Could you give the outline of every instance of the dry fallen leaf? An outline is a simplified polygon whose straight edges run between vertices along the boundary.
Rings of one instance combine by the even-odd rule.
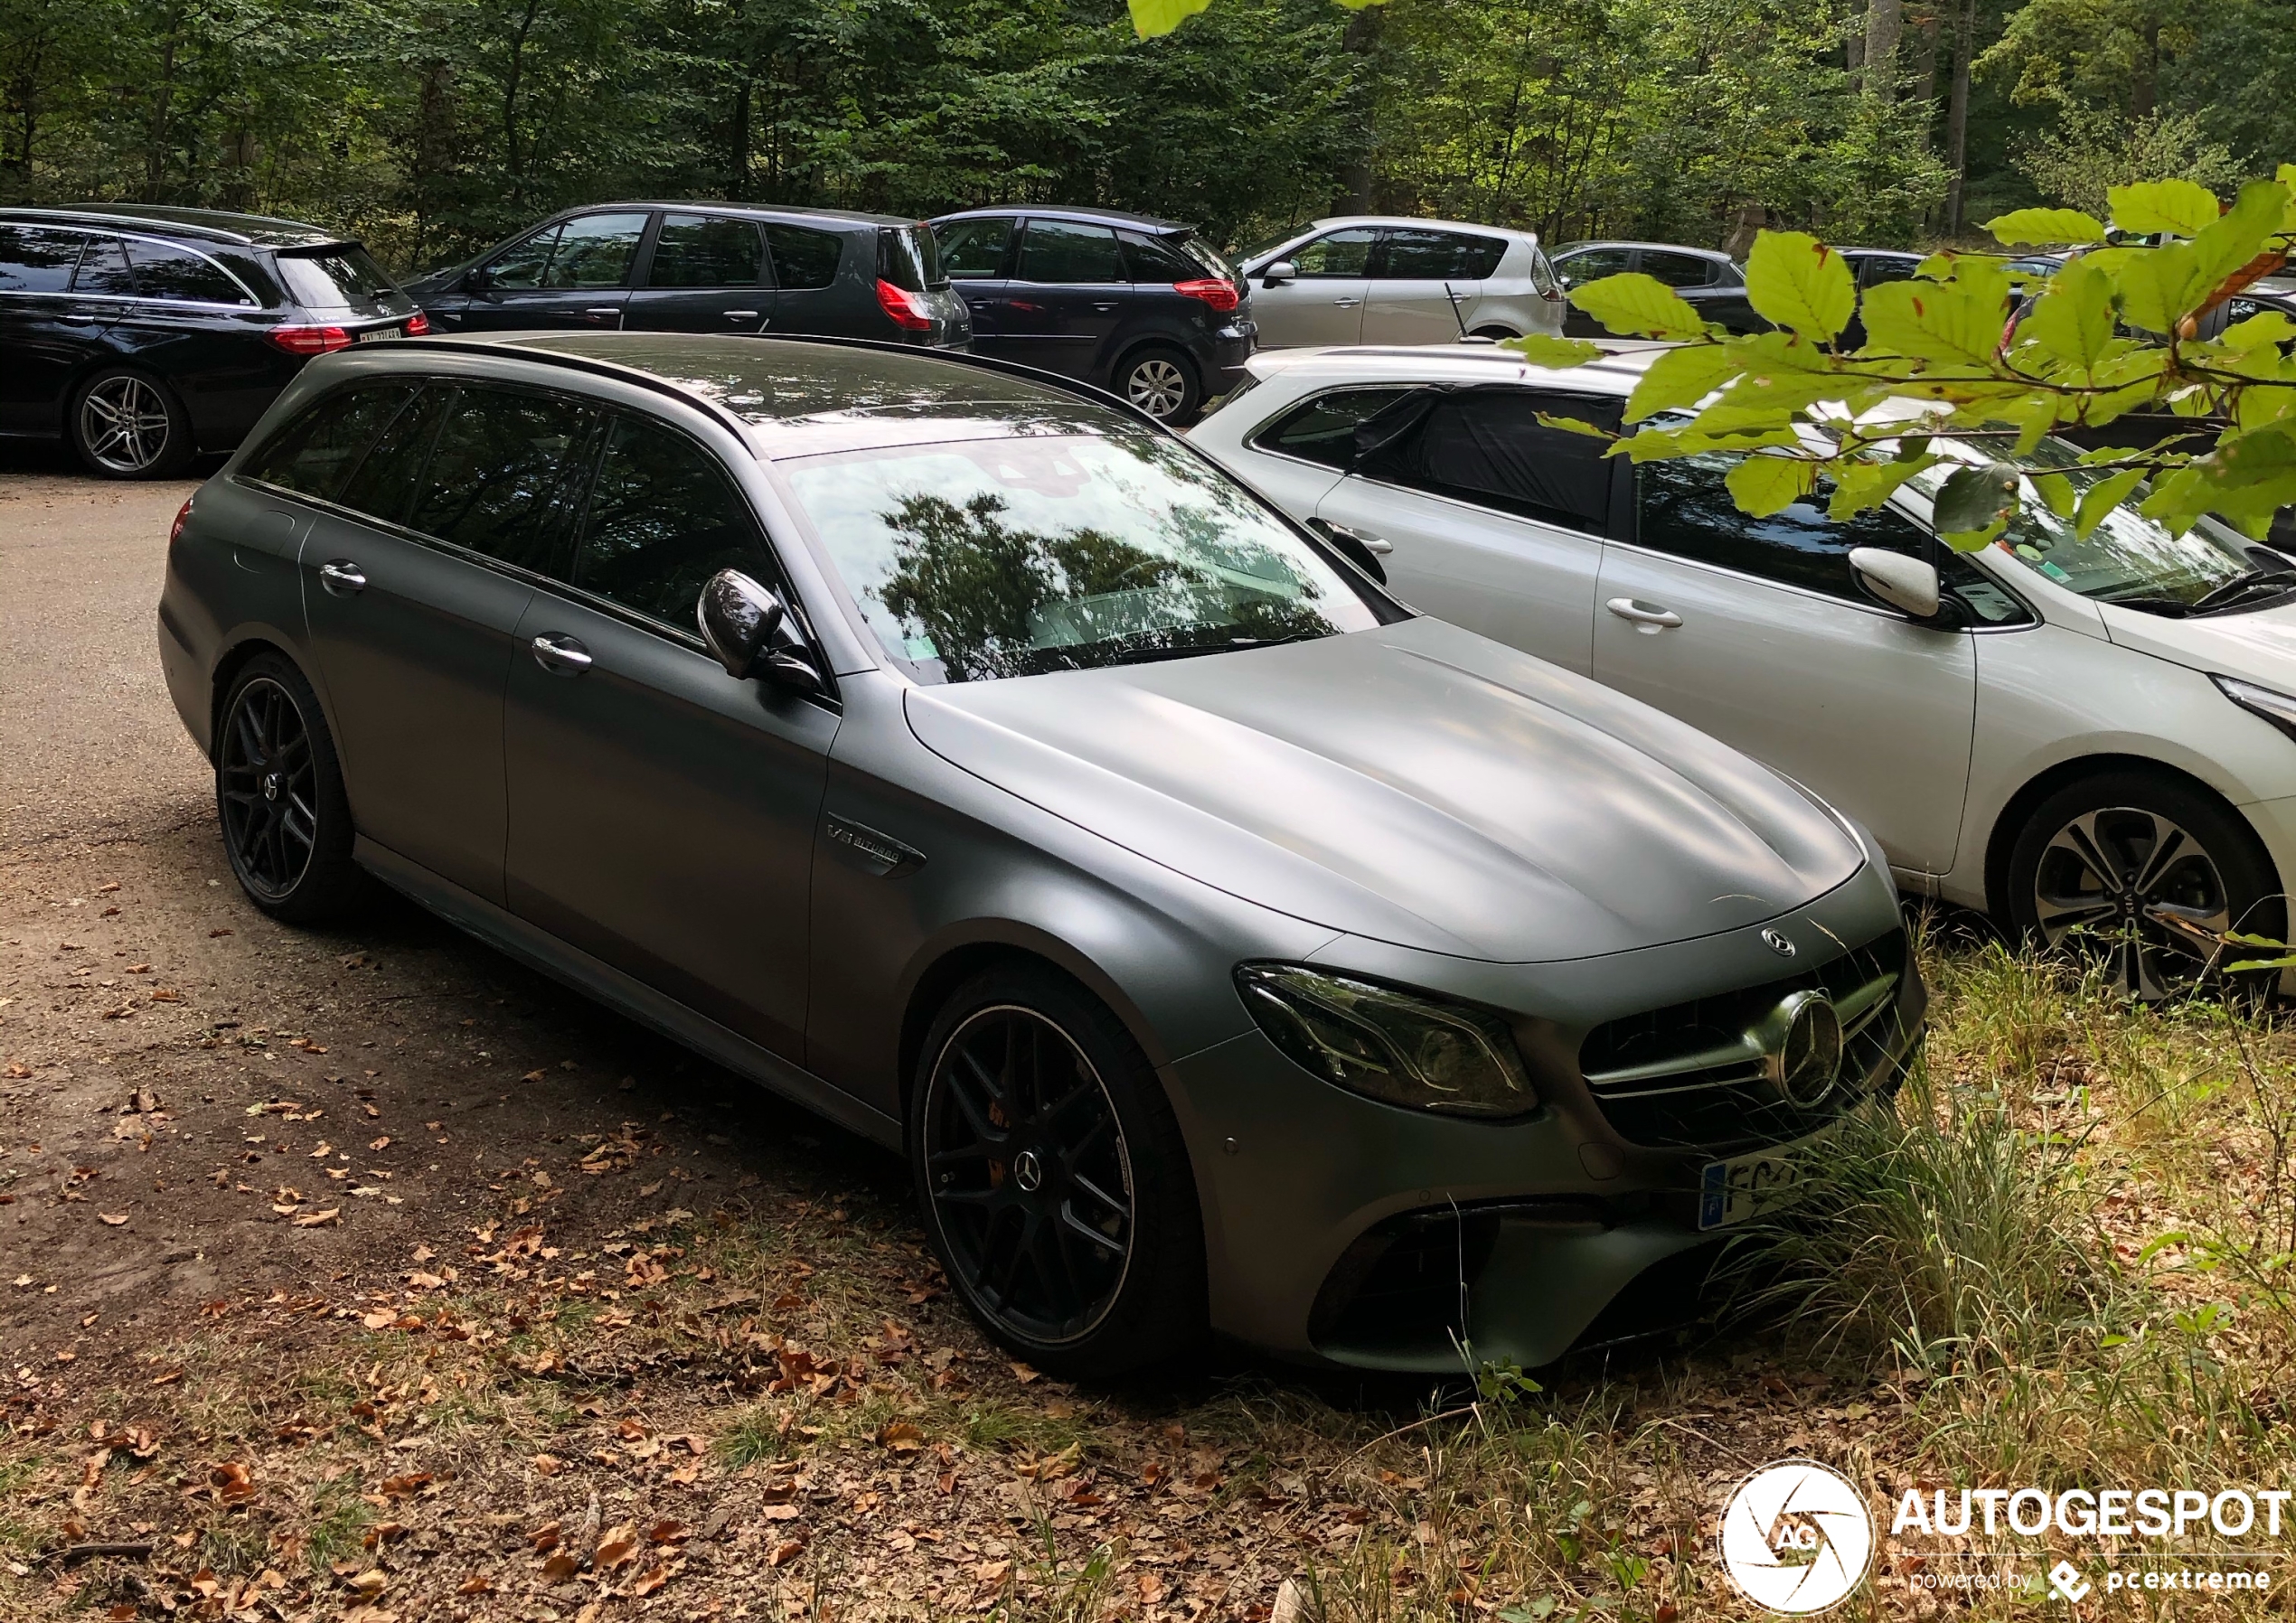
[[[548,1558],[542,1568],[542,1576],[546,1583],[555,1584],[566,1582],[579,1571],[580,1563],[571,1553],[560,1552]]]
[[[806,1544],[801,1537],[784,1542],[775,1549],[769,1558],[770,1566],[776,1569],[785,1566],[803,1553]]]
[[[493,1592],[494,1587],[485,1574],[475,1574],[457,1588],[456,1593],[466,1596],[477,1595]]]
[[[545,1453],[533,1456],[530,1463],[538,1473],[545,1477],[552,1477],[560,1473],[564,1468],[564,1463],[557,1457]]]
[[[299,1227],[315,1227],[336,1223],[340,1215],[340,1208],[330,1208],[315,1213],[309,1213],[296,1216],[292,1220],[293,1225]]]
[[[627,1593],[634,1597],[641,1597],[650,1594],[663,1587],[667,1582],[670,1574],[663,1566],[656,1565],[645,1571],[632,1581]]]
[[[879,1440],[885,1448],[896,1453],[903,1454],[919,1452],[924,1447],[924,1437],[919,1428],[908,1421],[891,1421],[880,1431]]]
[[[127,1214],[99,1214],[100,1220],[107,1225],[115,1226],[124,1226],[129,1220]]]

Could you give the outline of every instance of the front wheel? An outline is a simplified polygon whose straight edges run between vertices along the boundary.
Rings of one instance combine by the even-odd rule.
[[[171,392],[157,380],[134,370],[117,368],[97,373],[73,392],[66,427],[72,446],[89,469],[103,476],[126,479],[164,478],[181,473],[194,454],[188,417]]]
[[[265,653],[249,661],[234,678],[222,707],[215,755],[217,810],[231,868],[249,896],[264,911],[288,923],[311,923],[338,915],[355,902],[363,882],[352,856],[354,831],[335,752],[315,695],[299,671],[286,658]]]
[[[1163,346],[1151,346],[1126,358],[1118,370],[1117,390],[1132,404],[1162,422],[1177,425],[1188,421],[1202,400],[1201,389],[1192,362],[1178,350]]]
[[[2009,868],[2009,907],[2019,932],[2049,946],[2087,951],[2104,962],[2120,988],[2133,998],[2153,1002],[2189,990],[2222,962],[2249,954],[2245,949],[2225,950],[2219,937],[2228,929],[2282,940],[2287,912],[2270,858],[2238,814],[2204,793],[2165,777],[2119,772],[2085,779],[2058,790],[2036,808],[2017,842]]]
[[[1049,1371],[1074,1378],[1105,1377],[1174,1357],[1202,1336],[1206,1310],[1202,1228],[1185,1145],[1151,1065],[1120,1022],[1080,987],[1047,969],[1016,965],[987,971],[962,988],[939,1014],[923,1048],[909,1129],[912,1166],[933,1242],[957,1294],[991,1337]]]

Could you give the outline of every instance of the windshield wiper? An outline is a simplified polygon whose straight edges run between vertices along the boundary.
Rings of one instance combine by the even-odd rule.
[[[2188,612],[2197,614],[2228,605],[2252,592],[2267,587],[2286,589],[2296,586],[2296,568],[2282,567],[2254,569],[2233,577],[2209,591],[2190,605]]]
[[[1275,646],[1286,643],[1322,639],[1333,633],[1324,631],[1311,631],[1275,636],[1237,638],[1223,642],[1183,644],[1148,644],[1117,652],[1098,662],[1105,664],[1124,664],[1159,661]]]

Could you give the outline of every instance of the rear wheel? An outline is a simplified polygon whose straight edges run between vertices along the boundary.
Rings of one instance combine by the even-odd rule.
[[[264,911],[290,923],[311,923],[338,915],[355,901],[362,887],[362,874],[351,857],[354,831],[334,749],[315,694],[299,671],[283,657],[266,653],[249,662],[235,677],[224,702],[215,755],[218,814],[232,870],[249,896]]]
[[[1471,335],[1475,338],[1505,341],[1520,336],[1512,329],[1496,325],[1487,325],[1474,329]]]
[[[2131,997],[2154,1001],[2188,990],[2229,957],[2218,938],[2229,929],[2284,940],[2286,911],[2269,856],[2235,812],[2204,793],[2169,778],[2120,772],[2082,780],[2055,793],[2035,809],[2012,853],[2009,877],[2013,921],[2030,940],[2094,953],[2108,966],[2116,983]]]
[[[75,451],[89,469],[104,476],[128,479],[164,478],[180,473],[190,462],[193,450],[188,418],[170,390],[155,378],[132,369],[117,368],[95,373],[72,394],[66,427]]]
[[[1201,401],[1201,389],[1192,361],[1178,350],[1156,344],[1134,352],[1120,364],[1116,380],[1118,392],[1134,406],[1162,422],[1182,424],[1192,417]]]
[[[938,1016],[923,1048],[910,1121],[911,1163],[935,1246],[959,1296],[990,1337],[1046,1369],[1069,1376],[1103,1377],[1170,1358],[1201,1337],[1206,1315],[1201,1222],[1184,1142],[1152,1067],[1120,1022],[1078,985],[1047,969],[1014,965],[987,971],[961,989]]]

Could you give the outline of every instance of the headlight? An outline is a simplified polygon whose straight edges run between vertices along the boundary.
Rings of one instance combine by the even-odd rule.
[[[2263,687],[2222,675],[2214,675],[2211,680],[2235,703],[2266,720],[2291,737],[2296,737],[2296,699]]]
[[[1491,1118],[1518,1116],[1539,1105],[1506,1025],[1488,1013],[1379,984],[1293,965],[1263,963],[1240,965],[1235,973],[1245,1005],[1272,1041],[1305,1069],[1343,1088],[1388,1103],[1443,1113]]]

